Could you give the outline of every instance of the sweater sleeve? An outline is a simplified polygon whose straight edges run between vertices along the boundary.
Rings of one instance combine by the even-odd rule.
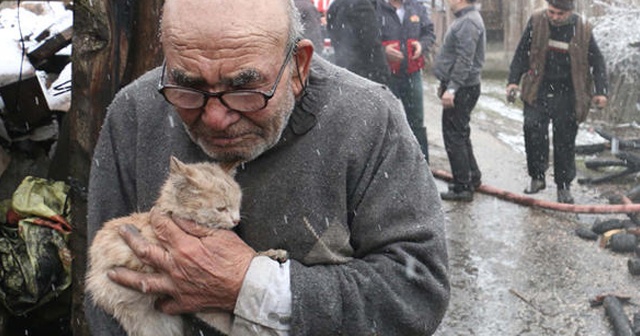
[[[444,315],[449,300],[449,286],[447,274],[447,253],[445,244],[441,204],[434,180],[402,114],[391,113],[386,127],[375,128],[378,138],[376,148],[368,159],[366,171],[357,182],[353,198],[354,208],[349,222],[350,244],[354,249],[353,258],[344,264],[307,266],[297,261],[292,261],[293,322],[292,335],[429,335],[434,332]],[[401,107],[393,106],[396,111],[402,111]]]
[[[595,95],[608,95],[608,82],[606,68],[606,64],[603,56],[592,33],[590,40],[588,52],[588,58],[592,73],[594,81],[595,87]]]
[[[508,84],[519,84],[520,80],[522,76],[529,68],[529,54],[531,46],[532,40],[532,21],[530,18],[522,35],[516,50],[510,66],[510,71],[508,77]]]

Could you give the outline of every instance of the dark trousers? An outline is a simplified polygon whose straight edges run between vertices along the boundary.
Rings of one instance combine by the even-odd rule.
[[[455,193],[465,190],[472,190],[473,184],[478,183],[481,179],[481,174],[474,155],[470,137],[470,115],[478,100],[480,95],[480,85],[465,87],[459,88],[455,95],[453,108],[447,108],[443,109],[442,120],[442,128],[445,148],[447,153],[453,177],[453,184]]]
[[[418,71],[411,74],[398,76],[392,75],[389,82],[389,87],[396,97],[400,99],[403,105],[409,125],[416,138],[427,161],[429,161],[428,156],[428,145],[426,129],[424,125],[423,89],[422,72]]]
[[[528,172],[531,177],[543,179],[549,164],[549,134],[548,130],[550,121],[552,120],[553,144],[554,179],[559,188],[568,188],[576,175],[575,156],[575,143],[578,127],[575,116],[574,102],[575,100],[573,90],[569,87],[561,85],[542,85],[535,107],[525,103],[524,112],[524,122],[523,127],[525,139],[525,146]]]

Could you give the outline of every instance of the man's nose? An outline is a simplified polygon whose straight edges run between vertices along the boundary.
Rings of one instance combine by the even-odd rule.
[[[218,131],[222,131],[239,120],[241,117],[240,113],[229,109],[225,106],[222,103],[218,98],[211,97],[203,108],[204,110],[201,116],[202,122],[212,130]]]

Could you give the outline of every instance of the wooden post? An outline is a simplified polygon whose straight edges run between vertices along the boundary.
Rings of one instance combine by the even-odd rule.
[[[69,175],[72,188],[70,194],[72,205],[72,222],[75,228],[70,241],[71,250],[74,257],[73,266],[73,301],[71,309],[72,330],[75,336],[90,336],[84,315],[83,303],[84,297],[84,280],[87,257],[87,192],[91,159],[107,107],[118,90],[149,69],[160,64],[162,58],[157,37],[157,32],[162,0],[75,0],[74,10],[73,65],[72,104],[69,113]]]

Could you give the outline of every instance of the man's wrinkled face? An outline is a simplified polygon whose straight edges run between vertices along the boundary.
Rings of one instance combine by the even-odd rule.
[[[276,144],[286,126],[295,103],[295,98],[291,83],[291,59],[285,65],[283,52],[268,54],[261,59],[273,58],[283,65],[283,77],[275,88],[275,94],[267,103],[266,107],[256,111],[246,112],[238,112],[226,106],[217,98],[210,98],[202,108],[190,109],[176,108],[190,137],[208,155],[214,159],[222,161],[250,161]],[[245,64],[237,68],[237,72],[222,75],[220,82],[225,83],[211,87],[201,78],[189,74],[188,70],[171,68],[171,61],[167,60],[168,81],[177,85],[209,92],[234,92],[240,90],[252,90],[267,92],[273,87],[280,67],[268,66],[279,63],[268,62],[263,66]]]
[[[571,16],[572,12],[571,10],[566,10],[560,9],[549,4],[546,11],[546,14],[549,19],[551,24],[555,26],[560,26],[566,24]]]
[[[185,2],[176,0],[166,6],[162,26],[162,39],[166,62],[166,74],[165,83],[212,93],[246,90],[268,92],[274,87],[280,68],[283,72],[273,96],[264,108],[250,112],[240,112],[227,107],[216,97],[210,97],[202,108],[176,108],[190,137],[211,158],[221,161],[250,161],[277,143],[287,123],[295,104],[295,95],[291,83],[295,68],[291,58],[284,65],[287,54],[287,24],[263,21],[262,17],[247,11],[243,6],[261,7],[262,0],[256,4],[252,1],[220,2],[228,6],[223,20],[220,12],[226,9],[219,8],[200,7],[189,10],[184,7],[194,6],[198,1]],[[282,9],[270,7],[264,11],[275,11],[274,15],[283,16]],[[238,10],[239,15],[228,15]]]

